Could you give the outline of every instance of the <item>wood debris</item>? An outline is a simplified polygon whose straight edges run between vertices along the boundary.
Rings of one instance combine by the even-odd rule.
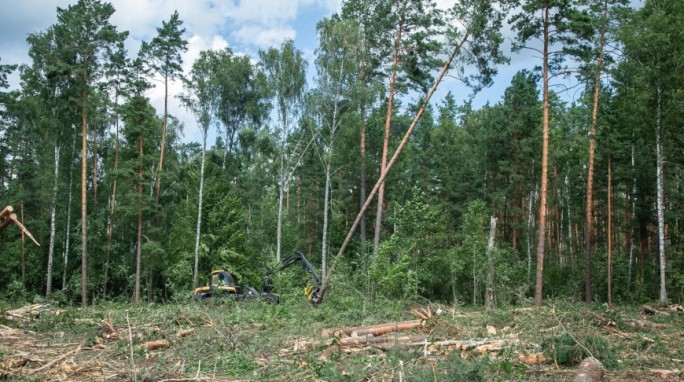
[[[595,358],[589,357],[583,360],[580,364],[576,373],[573,379],[573,382],[595,382],[602,381],[605,373],[605,368],[601,362]]]
[[[412,320],[410,321],[404,321],[389,323],[385,323],[366,326],[349,327],[334,329],[324,329],[321,334],[321,337],[328,337],[332,336],[339,337],[354,337],[370,335],[377,336],[394,332],[408,330],[420,327],[424,324],[423,320]]]
[[[5,317],[9,320],[28,320],[40,314],[48,308],[50,304],[34,304],[13,310],[9,310],[5,312]]]
[[[190,334],[195,330],[191,328],[192,329],[184,329],[180,330],[177,332],[177,336],[180,338],[184,337]]]
[[[108,340],[112,340],[116,341],[116,340],[120,339],[120,337],[118,333],[111,323],[105,320],[102,320],[99,329],[103,334],[103,338]]]
[[[139,346],[141,347],[148,350],[154,350],[166,347],[170,346],[169,345],[169,341],[165,340],[159,340],[155,341],[149,341],[142,344]]]
[[[654,315],[660,314],[661,315],[668,316],[671,314],[670,313],[664,310],[654,308],[648,305],[644,305],[642,311],[643,314]]]

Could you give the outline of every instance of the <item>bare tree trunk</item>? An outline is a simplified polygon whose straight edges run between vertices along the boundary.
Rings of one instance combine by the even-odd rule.
[[[203,132],[203,143],[201,160],[200,183],[198,202],[198,211],[195,242],[194,259],[193,284],[193,288],[197,287],[199,256],[199,248],[201,229],[202,214],[203,192],[206,147],[207,133],[206,128]]]
[[[543,274],[546,228],[546,215],[548,172],[548,150],[549,128],[549,92],[548,88],[549,76],[549,10],[548,4],[544,10],[544,26],[543,32],[544,36],[543,61],[543,133],[542,156],[541,188],[540,193],[539,222],[537,252],[536,281],[535,288],[535,305],[539,307],[542,305]]]
[[[608,192],[607,201],[608,206],[607,229],[608,250],[607,257],[608,255],[607,280],[607,287],[608,291],[607,302],[609,306],[612,305],[612,199],[611,158],[610,153],[608,153],[608,187],[607,194]]]
[[[85,86],[82,97],[82,160],[81,183],[81,250],[82,255],[81,270],[81,301],[83,306],[87,306],[88,301],[87,290],[87,228],[87,126],[88,78],[88,73],[86,69],[84,73],[84,82]],[[88,61],[88,60],[86,57],[84,64],[87,69]]]
[[[487,255],[487,283],[485,297],[485,309],[489,310],[493,309],[495,296],[494,291],[494,269],[493,252],[496,229],[497,219],[493,215],[490,219],[490,231],[488,240]]]
[[[26,263],[25,240],[25,235],[23,231],[21,233],[21,238],[22,246],[21,251],[22,273],[22,284],[25,289],[26,287]],[[24,223],[24,204],[22,199],[20,202],[20,209],[21,221],[22,225],[26,224]]]
[[[107,285],[108,281],[111,252],[112,240],[113,234],[114,216],[116,204],[117,183],[118,175],[119,147],[119,119],[117,115],[115,126],[116,133],[115,140],[115,156],[113,172],[114,179],[113,180],[110,210],[108,221],[108,228],[107,232],[108,238],[106,255],[103,280],[103,295],[107,296]],[[118,104],[118,93],[117,95],[117,99],[114,104]]]
[[[139,145],[139,164],[138,197],[138,217],[137,238],[136,261],[135,288],[134,286],[133,304],[138,304],[140,300],[141,272],[141,263],[142,231],[143,223],[142,218],[143,180],[143,137],[142,132],[140,132],[138,141]]]
[[[634,130],[632,134],[631,159],[632,179],[631,202],[631,214],[633,220],[635,216],[637,187],[636,183],[635,166],[635,155],[634,134]],[[633,267],[634,243],[634,224],[633,221],[629,228],[632,233],[632,238],[630,241],[629,249],[628,280],[627,286],[629,291],[632,283]]]
[[[362,103],[360,108],[361,112],[360,145],[360,187],[359,192],[360,196],[359,200],[361,209],[365,203],[366,199],[366,128],[365,105],[365,99]],[[362,259],[366,260],[366,247],[367,235],[366,220],[365,215],[361,218],[359,230],[360,230],[360,254]]]
[[[47,300],[51,299],[52,289],[52,276],[53,266],[54,248],[56,229],[56,209],[59,174],[60,145],[56,144],[54,150],[54,160],[55,164],[54,171],[54,179],[51,204],[51,213],[50,236],[48,252],[47,278],[46,293],[46,298]]]
[[[607,18],[607,1],[605,1],[602,22],[596,73],[595,77],[594,92],[592,114],[592,124],[590,138],[589,157],[587,181],[586,202],[586,225],[584,249],[585,265],[585,303],[592,303],[591,270],[591,237],[592,227],[593,189],[594,167],[596,143],[597,119],[599,101],[601,68],[603,61],[603,53],[605,29]]]
[[[534,191],[530,191],[530,194],[528,204],[528,208],[527,231],[527,275],[529,280],[531,276],[531,264],[532,260],[531,247],[531,240],[534,217],[532,206],[535,194]]]
[[[664,213],[664,175],[663,171],[664,161],[664,157],[662,143],[662,110],[661,106],[662,98],[662,92],[659,86],[657,90],[656,130],[657,175],[657,208],[659,252],[659,274],[660,278],[659,299],[659,303],[663,305],[667,304],[666,279],[665,230]]]
[[[283,123],[283,127],[281,139],[280,171],[279,192],[278,212],[277,221],[276,246],[276,261],[280,263],[281,255],[282,224],[283,216],[284,191],[287,186],[285,163],[285,154],[287,135],[287,120],[286,116],[282,116]]]
[[[165,140],[167,128],[168,110],[168,75],[165,75],[164,78],[165,91],[164,102],[164,114],[162,132],[160,150],[160,154],[157,172],[156,189],[156,194],[155,198],[156,204],[159,204],[160,194],[160,186],[163,168],[163,163],[165,147]]]
[[[324,202],[323,226],[322,245],[321,260],[322,258],[321,273],[321,277],[325,277],[327,273],[327,242],[328,240],[327,236],[328,226],[328,216],[330,193],[330,184],[331,180],[330,171],[330,163],[327,163],[325,171],[325,175],[326,179],[325,181]]]
[[[64,260],[64,264],[62,282],[62,289],[65,289],[67,285],[67,276],[68,260],[69,256],[71,231],[70,232],[71,222],[71,218],[73,194],[73,164],[70,164],[69,177],[68,201],[67,204],[67,215],[66,234],[64,252],[63,256]],[[76,143],[76,139],[74,139],[72,143],[72,151],[71,149],[72,156],[75,151]]]

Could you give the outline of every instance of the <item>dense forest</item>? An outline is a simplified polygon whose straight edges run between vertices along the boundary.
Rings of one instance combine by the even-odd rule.
[[[258,285],[265,270],[296,249],[306,254],[334,293],[357,293],[375,298],[430,300],[456,304],[514,304],[560,297],[589,302],[680,302],[684,296],[684,130],[684,8],[679,0],[647,0],[637,7],[625,0],[463,0],[445,11],[429,0],[344,0],[340,12],[317,22],[318,47],[311,63],[290,40],[250,58],[227,49],[202,52],[188,73],[181,70],[188,37],[179,12],[159,21],[156,36],[132,53],[124,48],[129,34],[110,22],[115,7],[101,0],[83,0],[57,10],[57,23],[28,37],[30,63],[0,66],[0,208],[9,205],[40,246],[12,225],[0,232],[0,295],[7,299],[31,299],[35,296],[87,304],[110,298],[136,303],[188,298],[192,287],[202,284],[212,269],[227,268],[241,285]],[[456,91],[469,95],[497,81],[496,73],[515,51],[534,56],[537,64],[516,74],[502,97],[476,109],[470,101],[459,104],[452,93],[433,98],[445,75],[460,80]],[[148,91],[162,85],[167,96],[162,111],[152,107]],[[175,96],[196,121],[184,124],[167,100]],[[581,97],[568,102],[563,85],[570,83]],[[21,86],[11,89],[6,78],[17,70]],[[184,84],[180,95],[168,92],[172,81]],[[200,131],[200,143],[184,138]]]

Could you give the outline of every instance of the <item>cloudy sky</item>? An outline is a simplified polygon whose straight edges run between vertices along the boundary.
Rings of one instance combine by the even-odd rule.
[[[131,56],[137,54],[141,41],[150,41],[156,34],[156,28],[177,9],[183,21],[190,50],[183,57],[186,71],[201,51],[208,49],[221,49],[228,46],[235,52],[256,58],[259,50],[280,45],[284,39],[291,38],[310,62],[317,44],[315,30],[317,21],[338,11],[342,0],[110,0],[116,10],[110,21],[120,29],[131,32],[126,45]],[[16,64],[29,63],[26,38],[29,34],[44,31],[56,22],[56,7],[65,8],[77,0],[0,0],[0,57],[2,64]],[[539,61],[527,53],[526,55],[513,55],[511,65],[500,67],[494,86],[481,92],[474,100],[475,107],[489,102],[494,103],[500,100],[513,75],[522,68],[531,68]],[[173,98],[170,105],[170,111],[185,123],[186,140],[198,140],[199,136],[193,118],[178,105],[177,99]],[[452,79],[447,79],[437,97],[442,96],[449,90],[455,93],[458,101],[464,100],[470,92]],[[162,110],[163,100],[163,89],[159,87],[150,91],[149,97],[158,110]],[[448,7],[458,0],[436,0],[442,8]],[[173,84],[170,92],[173,96],[181,91],[180,84]],[[19,78],[15,74],[11,79],[13,86],[18,86]]]

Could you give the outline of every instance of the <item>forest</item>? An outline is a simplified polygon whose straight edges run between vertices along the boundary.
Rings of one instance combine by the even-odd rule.
[[[681,304],[684,296],[684,125],[684,9],[678,0],[648,0],[638,6],[625,0],[464,0],[445,10],[428,0],[344,0],[340,12],[317,22],[318,47],[311,63],[290,39],[251,58],[228,49],[202,51],[189,72],[181,70],[189,38],[178,11],[159,21],[156,36],[132,53],[124,48],[129,34],[110,22],[115,7],[102,0],[80,0],[64,8],[56,7],[57,23],[28,37],[30,63],[0,66],[0,208],[12,205],[15,216],[41,245],[37,246],[13,224],[0,231],[0,298],[16,302],[41,299],[85,306],[105,301],[140,303],[188,301],[192,288],[204,284],[212,269],[227,268],[240,285],[258,285],[265,271],[293,251],[302,251],[317,268],[330,295],[354,293],[374,301],[431,301],[457,306],[516,306],[562,298],[577,302]],[[471,94],[496,82],[498,71],[516,51],[534,56],[536,64],[516,74],[502,97],[477,108],[470,101],[456,102],[455,92]],[[158,110],[150,104],[149,90],[161,85],[166,93],[165,108]],[[193,124],[182,122],[167,101],[174,96],[194,118]],[[445,77],[459,80],[454,91],[433,97]],[[20,87],[9,87],[9,73],[20,73]],[[180,95],[169,94],[171,82],[183,83]],[[568,82],[579,97],[568,102]]]

